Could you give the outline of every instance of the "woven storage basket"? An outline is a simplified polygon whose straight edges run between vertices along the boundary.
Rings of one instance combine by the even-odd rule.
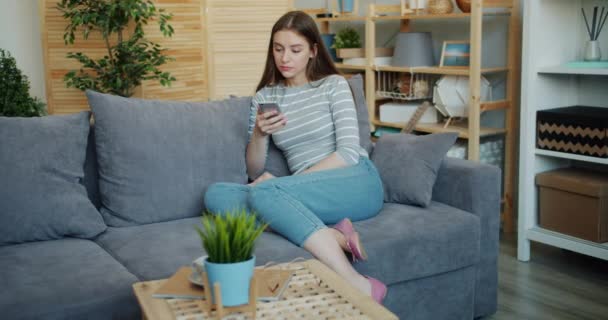
[[[568,107],[564,107],[537,111],[537,148],[542,149],[577,154],[594,157],[608,158],[608,108],[583,106],[572,106]]]
[[[454,8],[454,3],[453,5],[452,0],[429,0],[428,3],[428,12],[431,14],[445,14],[453,12]]]
[[[459,9],[464,13],[470,13],[471,11],[471,0],[456,0],[456,3]]]

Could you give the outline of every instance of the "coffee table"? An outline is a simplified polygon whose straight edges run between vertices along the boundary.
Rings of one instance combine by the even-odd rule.
[[[276,265],[269,268],[289,269],[295,272],[279,301],[263,302],[258,301],[256,319],[368,319],[397,320],[398,317],[369,297],[363,294],[318,260],[313,259],[300,262]],[[199,302],[191,300],[173,299],[153,299],[152,295],[166,280],[155,280],[135,283],[133,287],[142,311],[143,318],[151,320],[171,319],[182,320],[215,319],[215,311],[211,315],[206,311],[201,310]],[[251,319],[250,315],[235,313],[226,316],[222,319]]]

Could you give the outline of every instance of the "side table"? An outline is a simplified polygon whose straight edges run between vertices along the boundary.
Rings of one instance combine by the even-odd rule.
[[[398,317],[376,302],[370,297],[363,294],[318,260],[311,259],[306,261],[288,264],[280,264],[269,268],[289,269],[293,270],[294,274],[279,300],[268,302],[257,302],[257,314],[256,319],[340,319],[397,320]],[[152,295],[166,280],[157,280],[134,283],[133,287],[141,308],[144,319],[155,320],[173,319],[182,320],[215,319],[215,312],[210,313],[200,309],[198,301],[177,299],[154,299]],[[236,313],[225,316],[224,319],[250,319],[250,315]]]

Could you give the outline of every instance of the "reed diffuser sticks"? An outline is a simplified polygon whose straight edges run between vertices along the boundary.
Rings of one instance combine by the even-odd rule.
[[[590,24],[584,9],[582,7],[581,9],[585,22],[589,36],[591,41],[596,41],[600,34],[608,17],[608,10],[605,11],[605,7],[601,7],[601,11],[598,17],[598,11],[599,7],[595,6],[593,9],[593,14],[591,26]]]

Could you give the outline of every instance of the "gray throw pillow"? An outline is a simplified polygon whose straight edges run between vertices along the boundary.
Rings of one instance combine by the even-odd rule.
[[[43,240],[59,239],[66,236],[85,238],[92,238],[107,229],[101,216],[88,197],[83,183],[84,175],[84,166],[90,115],[89,111],[71,115],[51,116],[36,118],[16,118],[0,117],[0,245]]]
[[[437,173],[446,154],[457,139],[457,133],[441,133],[418,136],[407,134],[384,134],[377,142],[371,157],[379,172],[384,185],[385,197],[385,202],[415,205],[425,207],[430,204],[433,187],[437,177]]]
[[[347,79],[351,89],[357,113],[360,141],[360,145],[369,153],[372,149],[372,145],[370,135],[369,115],[363,89],[363,80],[361,75],[358,74]],[[271,139],[270,140],[265,167],[265,170],[277,177],[291,175],[286,160],[283,155],[282,151],[278,149]]]
[[[145,224],[199,216],[205,208],[203,199],[208,185],[217,182],[246,183],[245,153],[247,141],[248,115],[251,98],[239,98],[203,103],[146,100],[121,97],[87,91],[87,96],[95,117],[95,138],[99,175],[99,189],[102,205],[100,210],[107,224],[118,227]]]

